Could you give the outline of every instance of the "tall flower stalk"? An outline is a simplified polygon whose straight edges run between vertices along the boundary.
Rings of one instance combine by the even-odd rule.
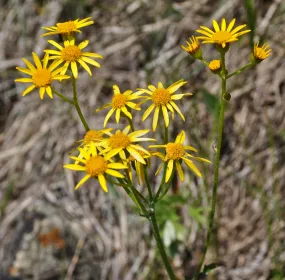
[[[193,146],[183,144],[187,136],[183,129],[172,141],[168,132],[168,128],[175,115],[179,115],[181,120],[185,122],[185,116],[176,103],[183,98],[190,97],[193,93],[175,93],[188,82],[182,79],[166,87],[160,81],[156,86],[150,85],[146,88],[138,88],[136,92],[129,90],[121,92],[117,85],[113,85],[114,96],[110,102],[99,108],[95,112],[110,107],[110,111],[106,115],[103,125],[105,129],[97,130],[90,128],[83,114],[78,101],[76,82],[79,77],[78,67],[82,67],[92,77],[92,73],[87,63],[100,69],[100,64],[91,58],[103,58],[100,54],[82,51],[88,44],[88,39],[78,44],[75,35],[81,28],[94,24],[90,17],[86,19],[57,23],[56,26],[44,27],[47,32],[41,36],[61,35],[63,40],[63,46],[52,40],[47,41],[57,49],[45,50],[43,61],[33,52],[34,64],[23,58],[27,68],[16,67],[19,71],[30,76],[23,78],[19,78],[14,81],[31,84],[22,92],[23,97],[37,88],[41,99],[45,98],[45,93],[51,98],[55,95],[74,107],[86,131],[85,135],[78,147],[75,155],[71,152],[70,158],[73,162],[62,166],[68,169],[82,172],[84,175],[74,188],[78,189],[90,179],[102,188],[104,192],[108,193],[108,184],[121,187],[135,204],[139,210],[141,215],[150,222],[160,255],[168,276],[172,280],[176,279],[170,259],[167,255],[160,233],[156,212],[156,203],[168,193],[176,170],[180,182],[184,181],[185,167],[198,177],[203,177],[195,162],[211,163],[207,160],[191,153],[199,153]],[[245,25],[234,28],[235,19],[227,26],[224,18],[220,27],[214,19],[213,23],[214,31],[202,25],[198,32],[204,36],[196,37],[192,36],[183,49],[207,66],[213,73],[218,75],[221,80],[222,89],[220,101],[220,113],[218,129],[218,140],[215,161],[211,209],[209,218],[207,238],[200,263],[195,275],[195,280],[199,278],[211,240],[213,230],[219,180],[220,158],[226,105],[230,98],[226,85],[227,80],[262,61],[269,56],[271,51],[268,44],[264,44],[259,48],[259,43],[255,44],[250,63],[249,63],[229,75],[227,71],[225,57],[231,43],[237,41],[241,35],[248,33],[250,29],[241,31]],[[150,129],[136,130],[132,120],[134,112],[142,111],[141,105],[151,103],[143,114],[141,120],[145,121],[153,112],[152,125],[153,132],[164,125],[164,136],[163,143],[146,147],[146,142],[157,141],[144,135],[150,133]],[[208,62],[203,58],[203,54],[199,44],[199,39],[204,40],[203,43],[215,43],[221,58]],[[157,188],[151,182],[149,172],[150,162],[155,158],[161,159],[161,163],[155,175],[163,169],[163,174]],[[73,96],[68,97],[58,92],[53,83],[72,78]],[[114,113],[117,124],[123,119],[128,121],[129,125],[112,133],[113,128],[105,128],[110,118]],[[145,187],[140,192],[136,187],[136,183]],[[70,67],[70,76],[65,74]],[[162,150],[156,152],[153,148]]]

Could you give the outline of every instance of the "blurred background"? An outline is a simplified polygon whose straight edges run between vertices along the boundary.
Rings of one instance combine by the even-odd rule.
[[[15,66],[23,66],[22,57],[30,58],[33,50],[39,55],[48,47],[47,39],[60,40],[55,36],[41,39],[42,27],[78,18],[92,17],[96,24],[83,28],[78,40],[89,39],[88,51],[97,52],[104,56],[101,69],[92,68],[93,78],[81,69],[78,82],[79,100],[90,127],[101,130],[106,111],[94,115],[94,110],[112,99],[112,84],[117,84],[122,91],[142,87],[162,81],[166,87],[181,78],[189,81],[179,92],[192,92],[194,96],[185,98],[179,105],[186,117],[185,123],[177,116],[170,129],[173,140],[182,128],[186,131],[188,143],[200,150],[200,155],[214,161],[220,82],[205,66],[182,50],[181,46],[202,25],[212,28],[211,21],[236,18],[238,25],[246,23],[252,32],[241,37],[230,49],[227,55],[227,66],[230,72],[248,63],[253,43],[259,40],[269,42],[273,55],[257,66],[229,80],[228,88],[232,97],[227,108],[221,162],[221,170],[215,228],[211,245],[205,264],[215,263],[219,266],[203,279],[242,279],[246,280],[285,279],[285,108],[284,53],[285,3],[280,0],[227,0],[174,1],[126,0],[119,1],[73,0],[50,1],[46,0],[0,0],[0,245],[0,279],[78,280],[105,279],[167,279],[148,221],[139,216],[133,204],[121,189],[112,185],[108,194],[104,193],[95,181],[90,180],[78,192],[73,190],[81,175],[62,169],[63,163],[69,163],[68,154],[74,147],[74,142],[84,137],[84,131],[75,110],[58,98],[40,100],[38,92],[34,91],[25,97],[20,97],[25,85],[13,81],[22,75],[15,70]],[[204,176],[201,180],[189,172],[184,183],[175,181],[169,193],[157,207],[161,233],[176,272],[180,279],[192,276],[198,264],[205,242],[213,176],[213,166],[197,163]],[[204,57],[208,60],[219,58],[213,45],[203,45]],[[57,90],[71,97],[70,82],[56,83]],[[134,123],[140,129],[150,128],[151,118],[142,124],[140,114],[135,114]],[[160,177],[153,176],[157,166],[155,162],[150,171],[153,186],[159,185]],[[118,127],[112,118],[109,127]],[[161,133],[159,129],[154,136],[159,139]]]

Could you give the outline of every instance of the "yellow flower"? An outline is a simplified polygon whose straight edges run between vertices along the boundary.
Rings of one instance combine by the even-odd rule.
[[[111,135],[110,132],[114,129],[112,128],[107,128],[109,129],[95,130],[91,130],[87,131],[83,139],[78,141],[81,142],[85,146],[91,146],[89,145],[93,142],[95,144],[101,143],[105,138],[104,139],[104,134],[109,136]]]
[[[51,35],[60,34],[64,36],[68,36],[73,34],[73,32],[81,32],[79,29],[83,27],[88,26],[94,23],[89,16],[88,18],[87,18],[80,20],[81,19],[77,19],[74,21],[69,21],[61,23],[57,23],[56,26],[46,27],[41,27],[44,29],[50,32],[48,32],[42,35],[43,36],[47,36]]]
[[[202,57],[202,51],[199,45],[199,43],[195,36],[191,36],[193,37],[189,38],[189,42],[186,41],[187,45],[188,46],[181,46],[183,49],[194,57],[198,59],[201,59]]]
[[[103,109],[110,107],[112,107],[110,111],[108,113],[105,118],[104,125],[105,128],[109,119],[115,111],[116,117],[116,122],[118,123],[120,119],[120,116],[121,112],[125,114],[128,118],[132,119],[132,114],[128,111],[127,107],[137,110],[142,110],[136,106],[138,105],[130,101],[133,100],[140,98],[140,96],[141,92],[132,93],[132,91],[128,90],[123,93],[121,93],[119,88],[117,85],[113,85],[114,96],[113,97],[111,103],[109,103],[95,110],[95,112],[98,112]]]
[[[140,186],[140,184],[145,182],[144,165],[140,162],[135,159],[131,154],[127,159],[128,167],[128,173],[131,180],[133,183],[132,168],[136,171],[138,183]],[[147,154],[145,152],[139,151],[138,151],[140,155],[141,155],[143,159],[147,159],[148,160],[148,164],[149,166],[150,162],[148,159],[151,157],[151,153]]]
[[[271,50],[269,44],[264,43],[261,48],[260,46],[259,48],[259,42],[258,42],[254,45],[254,49],[253,54],[254,56],[259,62],[265,59],[271,55]]]
[[[184,175],[183,170],[181,164],[182,160],[186,164],[188,168],[192,170],[197,176],[202,177],[202,175],[191,159],[194,159],[208,163],[212,163],[208,160],[203,158],[193,156],[186,151],[188,150],[196,152],[198,151],[191,146],[184,146],[183,143],[185,139],[185,132],[181,130],[181,133],[177,135],[175,142],[170,142],[165,145],[153,145],[148,148],[165,148],[166,155],[158,154],[167,164],[167,168],[165,182],[168,182],[174,169],[174,164],[178,173],[180,180],[184,182]],[[158,171],[160,171],[160,167]]]
[[[55,59],[55,61],[60,63],[64,62],[65,69],[60,73],[64,75],[67,70],[69,65],[71,64],[71,68],[74,78],[78,78],[77,62],[88,72],[91,77],[92,75],[89,66],[86,64],[88,63],[99,68],[100,68],[100,64],[89,57],[98,58],[103,58],[102,56],[96,53],[82,52],[82,50],[88,45],[89,41],[88,40],[82,41],[79,45],[75,45],[75,39],[68,41],[69,40],[64,41],[64,48],[56,42],[52,40],[48,40],[48,42],[60,50],[45,50],[45,52],[53,55],[48,59]]]
[[[53,80],[57,80],[68,79],[71,77],[70,76],[58,74],[64,70],[64,67],[56,69],[56,67],[61,63],[54,61],[48,68],[47,66],[49,58],[48,54],[45,55],[42,63],[37,55],[34,52],[32,53],[35,65],[35,67],[31,62],[24,58],[23,59],[26,64],[28,68],[15,67],[16,69],[22,72],[31,76],[30,78],[20,78],[15,80],[15,82],[32,83],[32,85],[27,88],[21,95],[24,96],[31,92],[34,88],[39,88],[39,95],[42,100],[46,91],[50,98],[53,98],[52,91],[50,86]]]
[[[111,135],[108,139],[104,140],[106,144],[106,149],[99,153],[107,153],[107,157],[112,157],[118,154],[122,160],[127,160],[126,152],[127,152],[140,162],[146,164],[145,160],[143,158],[140,153],[140,151],[145,153],[149,155],[150,153],[140,145],[136,144],[136,142],[147,141],[156,141],[155,139],[149,138],[138,138],[150,132],[147,130],[140,130],[132,132],[128,134],[130,130],[130,126],[127,126],[123,131],[117,130],[115,134]]]
[[[110,135],[110,131],[112,131],[112,128],[107,128],[109,129],[95,130],[91,130],[87,131],[83,139],[81,140],[76,141],[76,143],[82,143],[76,148],[82,147],[83,145],[83,150],[86,151],[88,151],[90,147],[91,143],[93,143],[96,148],[97,148],[99,152],[103,150],[103,144],[104,146],[103,140],[105,139],[103,134],[111,136]],[[78,162],[75,158],[71,156],[71,158],[75,159],[75,165],[76,164],[78,164]],[[83,154],[79,154],[78,157],[79,158],[83,158]],[[69,153],[72,154],[75,149]]]
[[[168,127],[169,123],[168,109],[172,114],[172,119],[174,116],[174,109],[179,114],[184,122],[185,119],[182,113],[174,101],[180,99],[184,96],[189,96],[193,94],[191,93],[181,94],[177,94],[173,95],[173,93],[179,89],[182,86],[188,82],[180,80],[165,89],[160,81],[158,84],[158,88],[152,85],[147,86],[149,90],[145,89],[137,89],[151,96],[145,97],[146,99],[142,103],[148,100],[152,100],[152,105],[145,111],[143,115],[142,120],[143,122],[155,108],[152,127],[155,132],[157,126],[160,109],[162,110],[165,126]]]
[[[220,72],[218,71],[221,70],[222,64],[221,65],[221,60],[212,60],[208,65],[209,69],[214,73]]]
[[[205,36],[200,36],[196,38],[204,40],[202,43],[215,43],[222,46],[224,48],[225,48],[227,43],[233,42],[238,40],[237,36],[238,37],[251,31],[252,30],[246,30],[239,32],[242,28],[243,29],[246,25],[247,24],[241,25],[233,29],[233,27],[235,23],[235,19],[232,20],[228,26],[227,28],[226,24],[226,21],[223,17],[221,24],[221,29],[219,26],[216,20],[212,21],[214,29],[214,31],[213,31],[207,27],[203,26],[199,27],[203,30],[195,30],[199,33],[203,34]]]
[[[83,156],[82,158],[78,158],[72,157],[72,159],[75,159],[82,164],[67,164],[63,166],[65,168],[78,171],[82,171],[86,173],[86,174],[80,181],[76,186],[75,189],[77,189],[83,184],[91,177],[97,178],[102,188],[106,192],[108,192],[105,176],[107,174],[119,178],[125,178],[122,174],[113,169],[127,169],[127,166],[121,163],[115,163],[110,161],[111,156],[107,155],[103,156],[98,154],[95,145],[91,142],[89,151],[83,150],[85,149],[78,148],[80,152]]]

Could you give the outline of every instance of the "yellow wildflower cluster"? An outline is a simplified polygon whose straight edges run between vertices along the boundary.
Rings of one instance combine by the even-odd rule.
[[[85,18],[87,19],[64,22],[51,27],[43,27],[43,29],[50,31],[41,36],[45,36],[61,34],[64,41],[63,46],[52,40],[48,40],[49,43],[59,50],[45,50],[43,64],[37,54],[32,53],[34,65],[27,59],[23,59],[28,68],[17,67],[16,69],[32,77],[28,78],[20,78],[15,80],[16,82],[31,83],[29,87],[25,89],[22,95],[24,96],[29,93],[35,88],[39,89],[40,98],[43,99],[45,92],[47,93],[50,98],[53,98],[52,84],[55,79],[61,81],[64,79],[69,79],[71,75],[64,75],[70,66],[73,76],[76,80],[78,77],[78,72],[77,63],[80,65],[92,76],[91,71],[87,63],[100,68],[100,63],[90,58],[103,58],[102,56],[96,53],[86,52],[81,52],[88,45],[89,41],[84,41],[78,44],[75,43],[75,32],[81,32],[80,28],[93,24],[93,21],[89,18]],[[49,61],[53,61],[51,65]]]
[[[240,25],[234,28],[235,23],[235,19],[231,20],[228,26],[225,18],[223,18],[220,27],[216,20],[212,21],[213,26],[213,30],[205,26],[200,26],[200,29],[195,31],[203,35],[197,37],[193,36],[189,39],[189,43],[186,40],[187,46],[182,46],[183,49],[195,58],[201,60],[205,62],[202,55],[202,51],[199,44],[199,40],[202,40],[202,44],[215,44],[218,50],[225,51],[229,48],[230,44],[239,40],[239,37],[251,31],[252,30],[243,30],[246,26],[246,24]],[[270,55],[271,49],[269,49],[269,45],[265,43],[262,47],[258,47],[259,42],[255,44],[252,54],[255,63],[259,63]],[[217,73],[218,60],[213,60],[216,61],[209,64],[209,68],[212,72]]]
[[[103,190],[108,191],[107,181],[112,182],[111,176],[117,178],[117,184],[122,186],[133,182],[133,170],[137,173],[138,184],[145,183],[146,170],[154,156],[161,158],[164,163],[166,176],[163,180],[168,183],[175,166],[181,180],[185,180],[181,164],[182,160],[198,177],[202,176],[192,159],[208,162],[208,160],[190,155],[187,150],[198,152],[194,147],[182,145],[185,139],[185,132],[183,131],[178,135],[174,143],[170,142],[164,145],[145,147],[141,143],[157,140],[145,136],[151,130],[135,130],[132,123],[134,111],[144,111],[140,120],[145,121],[153,111],[152,129],[156,132],[161,117],[164,121],[163,125],[167,131],[170,121],[174,119],[176,112],[184,122],[185,118],[176,102],[184,97],[191,96],[193,93],[175,93],[188,82],[180,80],[166,87],[160,81],[157,86],[150,85],[146,88],[139,88],[135,91],[129,90],[121,92],[117,85],[113,85],[114,94],[110,102],[95,110],[95,112],[110,108],[104,119],[103,129],[99,130],[90,129],[79,108],[75,91],[75,98],[72,100],[55,91],[52,82],[72,78],[74,82],[78,77],[78,66],[82,66],[92,77],[92,72],[87,64],[100,68],[100,64],[93,59],[102,58],[100,54],[83,51],[89,44],[88,40],[76,42],[76,33],[81,32],[80,28],[94,24],[90,17],[82,20],[62,22],[50,27],[43,27],[47,32],[41,36],[62,35],[63,43],[52,40],[47,40],[55,49],[45,49],[43,61],[33,52],[34,64],[24,58],[27,68],[16,67],[20,71],[32,77],[26,78],[21,78],[14,80],[17,82],[32,83],[23,93],[23,97],[34,89],[39,88],[40,97],[42,100],[46,92],[51,99],[54,94],[74,105],[78,112],[81,120],[87,131],[83,139],[78,141],[77,154],[71,153],[70,158],[74,163],[64,164],[65,168],[77,171],[81,171],[85,174],[74,189],[79,189],[89,178],[96,178]],[[130,123],[122,130],[118,129],[113,133],[113,128],[105,128],[114,113],[117,124],[124,118]],[[199,49],[198,41],[193,36],[185,51],[193,53]],[[154,147],[165,148],[165,153],[151,151]],[[148,102],[150,103],[146,109],[142,106]]]

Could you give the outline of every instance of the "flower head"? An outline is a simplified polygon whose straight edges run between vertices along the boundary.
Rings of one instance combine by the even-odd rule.
[[[221,69],[222,65],[221,60],[212,60],[208,65],[209,69],[214,73],[218,73]]]
[[[104,143],[103,140],[107,138],[104,138],[104,135],[109,135],[110,137],[110,131],[112,131],[112,128],[107,128],[109,129],[95,130],[91,130],[87,131],[83,139],[75,142],[77,143],[81,143],[77,148],[84,146],[83,147],[82,149],[87,152],[90,148],[92,142],[99,152],[103,150]],[[75,164],[77,164],[79,163],[75,157],[71,156],[71,158],[75,160]],[[84,155],[81,153],[79,153],[78,158],[83,158]],[[72,154],[74,150],[70,153]]]
[[[181,46],[183,49],[194,57],[198,59],[201,59],[202,57],[202,51],[200,47],[199,43],[195,36],[191,36],[193,37],[189,38],[189,42],[186,41],[187,45],[188,46]]]
[[[69,21],[61,23],[57,23],[56,26],[46,27],[41,27],[44,29],[50,32],[48,32],[42,35],[43,36],[47,36],[51,35],[60,34],[64,36],[68,36],[73,34],[75,32],[81,32],[79,29],[86,26],[90,25],[94,23],[89,16],[88,18],[87,18],[80,20],[81,19],[77,19],[74,21]]]
[[[260,47],[259,46],[259,42],[257,42],[254,46],[253,55],[255,59],[259,62],[260,62],[270,56],[271,52],[271,50],[269,44],[265,43]]]
[[[228,26],[227,28],[226,24],[226,20],[223,18],[221,23],[221,27],[220,28],[216,20],[212,21],[214,29],[214,31],[213,31],[207,27],[203,26],[200,26],[201,30],[195,30],[199,33],[203,34],[205,36],[200,36],[196,38],[204,40],[202,43],[214,43],[222,46],[222,48],[225,48],[227,43],[233,42],[238,40],[237,36],[238,37],[251,31],[252,30],[247,30],[241,31],[239,30],[243,29],[246,25],[247,24],[241,25],[233,29],[233,27],[235,23],[235,19],[232,20]]]
[[[46,91],[50,98],[53,98],[51,86],[52,81],[55,80],[69,79],[70,77],[66,75],[58,74],[63,71],[65,67],[57,68],[60,63],[55,61],[47,68],[49,57],[48,53],[45,55],[42,63],[37,55],[33,51],[32,55],[34,60],[35,66],[28,60],[24,58],[23,59],[26,64],[28,68],[16,67],[16,69],[32,77],[28,78],[20,78],[15,80],[15,82],[32,83],[21,95],[24,96],[31,92],[34,88],[39,88],[40,97],[42,100]]]
[[[158,154],[167,164],[167,169],[166,173],[165,182],[168,182],[174,169],[174,164],[178,173],[180,180],[184,182],[184,175],[183,170],[181,164],[182,160],[186,164],[188,168],[192,170],[197,176],[202,177],[202,175],[191,159],[193,159],[209,163],[211,163],[209,160],[191,155],[186,151],[188,150],[192,151],[197,152],[197,150],[191,146],[184,146],[183,143],[185,139],[185,132],[181,131],[176,138],[175,142],[170,142],[165,145],[153,145],[149,148],[164,148],[167,155]]]
[[[113,85],[114,96],[113,97],[111,103],[109,103],[95,110],[95,112],[99,112],[101,110],[106,108],[111,107],[111,109],[108,113],[105,118],[104,125],[105,128],[106,126],[108,121],[111,116],[112,116],[114,112],[116,116],[116,122],[118,123],[120,119],[121,112],[126,115],[129,119],[132,119],[132,114],[128,111],[127,107],[137,110],[141,110],[136,106],[138,105],[134,103],[131,101],[140,98],[140,96],[141,92],[132,93],[132,91],[128,90],[123,93],[121,93],[119,88],[117,85]]]
[[[74,78],[78,79],[78,75],[77,62],[88,72],[91,77],[92,75],[91,71],[87,63],[100,68],[100,64],[89,57],[98,58],[103,58],[102,56],[96,53],[82,52],[83,49],[88,45],[89,41],[88,40],[82,41],[79,45],[75,45],[75,40],[73,39],[69,41],[69,40],[64,41],[64,46],[62,46],[56,42],[52,40],[47,41],[59,50],[45,50],[45,52],[52,55],[49,59],[55,59],[55,61],[60,63],[64,63],[65,69],[61,72],[62,76],[67,70],[70,64]]]
[[[84,156],[82,158],[78,158],[72,157],[71,158],[76,160],[81,164],[67,164],[63,166],[65,168],[78,171],[82,171],[86,173],[86,174],[80,181],[76,186],[75,189],[77,189],[91,177],[98,179],[99,183],[104,191],[108,192],[105,176],[106,174],[119,178],[124,178],[124,176],[115,169],[127,169],[127,166],[121,163],[115,163],[110,160],[112,156],[108,155],[99,155],[95,146],[91,141],[90,149],[86,150],[78,148],[79,152]]]
[[[172,113],[172,117],[174,117],[174,110],[179,114],[184,121],[186,121],[182,113],[174,101],[179,100],[184,96],[189,96],[193,93],[179,94],[172,94],[176,91],[182,86],[188,82],[180,80],[175,83],[171,85],[166,89],[161,82],[158,83],[158,87],[151,85],[148,86],[148,89],[139,89],[140,91],[149,95],[150,96],[145,96],[145,101],[152,100],[152,105],[143,113],[142,121],[144,121],[154,109],[154,114],[152,127],[155,132],[157,126],[159,114],[160,110],[162,110],[165,126],[168,127],[169,123],[168,109]]]
[[[149,155],[149,152],[140,145],[135,143],[145,141],[156,141],[155,139],[149,138],[139,138],[150,131],[148,130],[139,130],[129,133],[130,129],[130,126],[128,126],[122,131],[117,129],[116,133],[111,135],[108,139],[104,140],[106,144],[106,149],[100,153],[107,153],[108,158],[118,154],[122,160],[126,160],[127,158],[126,152],[127,153],[143,164],[147,164],[144,159],[140,152],[144,152],[144,153]]]

